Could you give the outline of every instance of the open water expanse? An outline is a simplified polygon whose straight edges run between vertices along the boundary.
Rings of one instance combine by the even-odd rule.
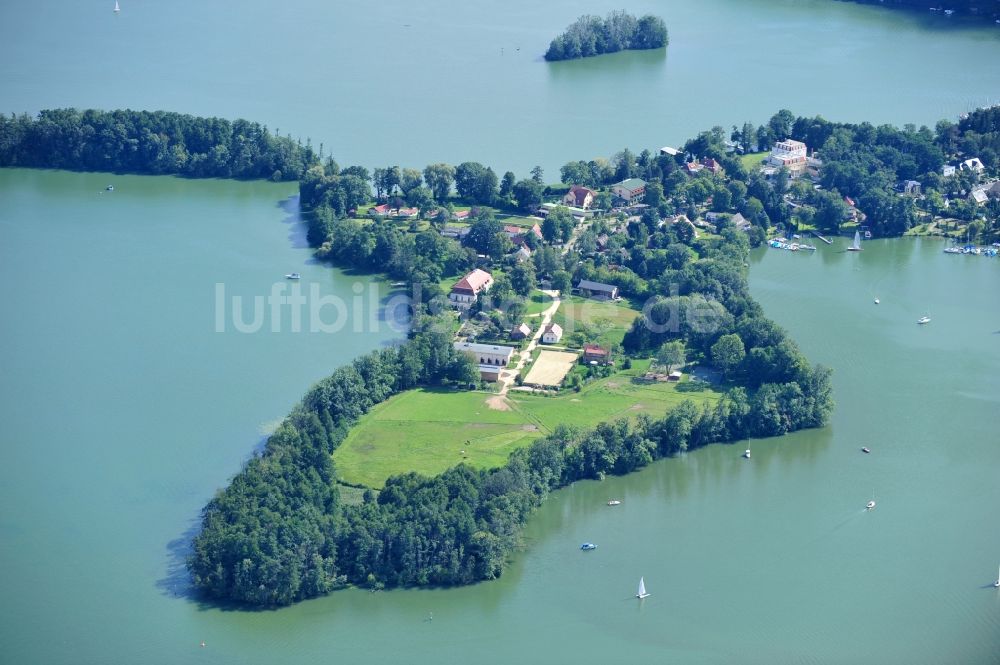
[[[295,218],[294,184],[244,183],[3,169],[0,178],[0,653],[4,663],[562,663],[635,661],[690,663],[996,663],[1000,652],[1000,594],[991,587],[1000,564],[1000,421],[1000,261],[942,254],[939,240],[876,240],[857,255],[824,245],[813,255],[757,249],[750,270],[751,288],[770,316],[789,329],[811,359],[832,366],[838,407],[830,427],[752,443],[753,460],[739,458],[743,445],[717,445],[604,483],[585,482],[553,495],[528,523],[524,548],[500,581],[451,590],[346,591],[277,611],[239,612],[204,606],[190,598],[181,560],[201,508],[312,383],[351,358],[402,336],[384,323],[362,333],[296,333],[286,318],[255,333],[216,332],[217,283],[230,295],[264,295],[289,272],[347,302],[370,282],[313,263]],[[4,3],[0,10],[0,107],[9,112],[58,106],[155,108],[254,119],[325,145],[344,164],[416,166],[473,159],[522,174],[539,162],[551,176],[564,161],[677,142],[710,125],[765,121],[778,107],[834,119],[931,123],[1000,97],[1000,27],[961,25],[828,0],[695,0],[630,5],[629,11],[664,15],[672,34],[668,54],[640,53],[549,66],[537,60],[550,38],[581,13],[613,9],[599,3],[319,3],[207,3],[124,0],[118,17],[107,2]],[[632,596],[641,574],[653,595],[640,605]],[[594,552],[578,551],[585,539],[600,545]]]
[[[929,13],[914,14],[832,0],[637,0],[626,5],[602,0],[462,0],[355,2],[244,0],[238,4],[192,0],[120,0],[121,14],[112,14],[114,0],[50,0],[44,3],[2,2],[0,10],[0,112],[19,112],[66,106],[170,110],[231,118],[243,117],[323,146],[343,165],[423,167],[429,163],[475,161],[524,177],[538,163],[553,181],[566,161],[610,156],[626,147],[635,151],[680,143],[715,125],[762,124],[780,108],[841,121],[929,125],[1000,98],[1000,26]],[[671,41],[666,51],[621,53],[599,58],[547,64],[541,58],[551,40],[582,13],[600,14],[624,7],[636,15],[653,12],[666,20]]]

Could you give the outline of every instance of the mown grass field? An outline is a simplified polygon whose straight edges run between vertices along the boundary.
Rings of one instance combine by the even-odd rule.
[[[493,395],[482,392],[461,392],[417,389],[400,394],[378,405],[354,427],[334,455],[339,474],[346,482],[380,488],[390,475],[411,471],[434,475],[461,462],[482,468],[490,468],[502,465],[511,451],[541,435],[537,427],[515,411],[491,409],[486,403]]]
[[[587,384],[580,392],[564,391],[554,398],[512,391],[506,400],[485,392],[460,392],[417,389],[398,395],[376,407],[360,421],[333,455],[339,475],[347,483],[381,488],[390,475],[413,471],[428,475],[437,474],[461,462],[480,468],[492,468],[502,465],[510,453],[563,424],[588,428],[604,421],[646,413],[658,418],[685,399],[690,399],[699,404],[720,399],[720,393],[708,390],[701,392],[678,392],[676,384],[637,384],[632,381],[646,371],[649,361],[639,361],[632,368]],[[498,403],[508,410],[491,409],[488,400]]]

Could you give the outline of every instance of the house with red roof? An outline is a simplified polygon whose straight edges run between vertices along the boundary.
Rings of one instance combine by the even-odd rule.
[[[703,159],[702,158],[701,163],[704,168],[714,175],[719,175],[724,173],[724,169],[717,161],[710,157],[707,157]]]
[[[572,185],[562,200],[564,205],[585,209],[589,208],[593,203],[596,196],[596,192],[586,187],[577,185]]]
[[[609,357],[609,351],[598,345],[589,344],[585,344],[582,358],[585,363],[595,362],[599,364],[607,364]]]
[[[481,269],[477,268],[454,284],[449,295],[449,299],[453,305],[462,308],[467,308],[477,301],[479,294],[487,292],[494,282],[491,274]]]

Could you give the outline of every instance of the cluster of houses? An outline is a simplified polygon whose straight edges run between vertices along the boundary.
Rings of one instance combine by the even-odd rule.
[[[510,364],[515,348],[510,346],[459,341],[454,343],[455,350],[472,354],[476,359],[482,380],[494,382],[499,381],[500,373]],[[449,302],[461,311],[472,307],[478,300],[480,296],[488,292],[494,283],[493,276],[487,271],[477,268],[465,275],[452,286],[449,295]],[[619,295],[617,286],[586,280],[580,280],[576,289],[581,295],[598,299],[614,299]],[[584,346],[582,358],[584,362],[591,364],[608,364],[610,352],[598,345],[589,344]],[[547,323],[542,331],[540,342],[544,344],[559,344],[564,336],[564,329],[558,323]],[[510,331],[510,340],[520,341],[531,337],[532,329],[523,321]]]

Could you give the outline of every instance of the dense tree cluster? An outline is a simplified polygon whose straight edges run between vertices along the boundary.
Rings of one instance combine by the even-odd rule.
[[[480,570],[477,550],[469,546],[480,525],[473,519],[474,530],[449,541],[425,537],[447,552],[435,562],[445,562],[449,572],[429,576],[424,568],[437,564],[428,559],[407,560],[411,543],[398,542],[403,529],[408,537],[439,526],[426,513],[399,515],[393,492],[383,493],[380,504],[388,505],[377,517],[370,514],[375,507],[349,508],[340,505],[331,454],[342,441],[349,426],[373,406],[397,392],[419,384],[464,383],[478,374],[471,356],[454,352],[450,334],[435,331],[434,325],[426,325],[400,348],[375,351],[340,369],[313,387],[267,442],[262,453],[253,457],[225,490],[221,491],[204,509],[201,533],[195,538],[188,565],[196,587],[208,595],[261,606],[282,605],[329,592],[346,582],[363,583],[372,570],[393,583],[455,583],[480,579],[466,572]],[[453,527],[462,521],[457,507],[452,516]],[[382,548],[377,555],[371,543],[372,533]]]
[[[318,157],[311,148],[287,137],[274,136],[264,126],[243,120],[232,121],[216,118],[203,118],[170,112],[77,110],[70,109],[44,110],[35,118],[24,115],[0,116],[0,166],[58,168],[72,170],[108,171],[142,174],[253,179],[298,180]]]
[[[569,26],[564,33],[553,39],[545,55],[545,60],[554,61],[580,58],[632,49],[636,50],[661,48],[668,44],[668,36],[667,29],[662,19],[651,15],[647,15],[637,18],[623,11],[612,11],[604,20],[597,16],[587,15],[582,16]]]

